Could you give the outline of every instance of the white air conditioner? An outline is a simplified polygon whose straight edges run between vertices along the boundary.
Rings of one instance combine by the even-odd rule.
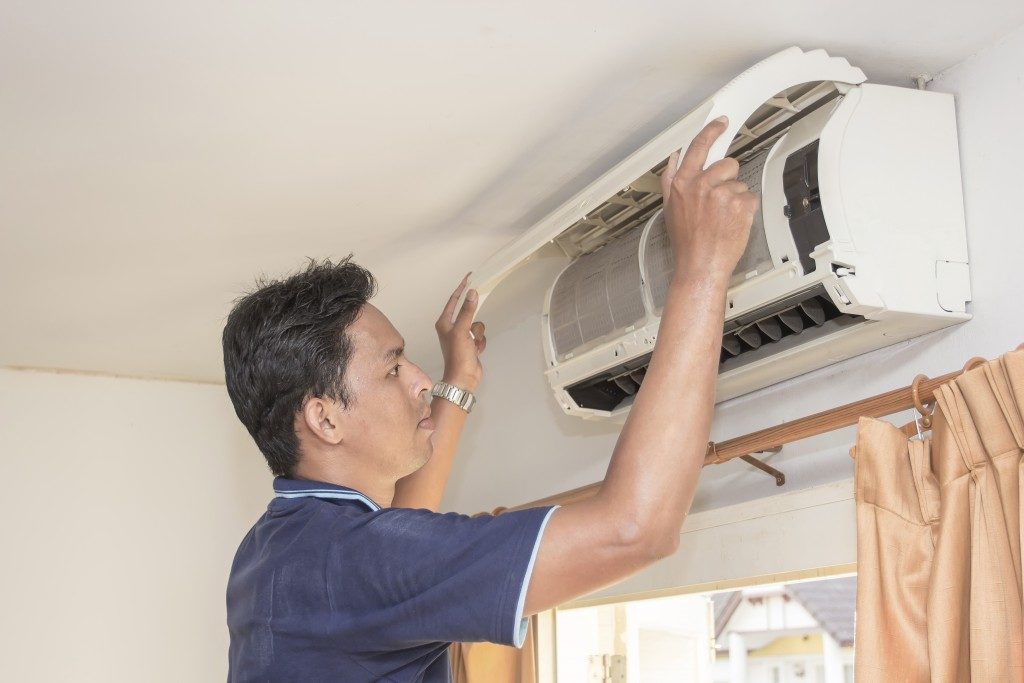
[[[667,287],[674,265],[663,222],[658,176],[671,152],[685,148],[706,123],[723,114],[729,117],[729,128],[710,151],[709,164],[728,155],[740,161],[740,176],[761,198],[761,208],[729,289],[717,389],[718,402],[871,350],[967,320],[970,286],[954,107],[951,95],[864,83],[865,75],[844,60],[793,46],[753,66],[492,257],[476,272],[474,284],[485,297],[506,275],[534,255],[556,249],[571,261],[550,286],[544,305],[542,342],[547,364],[546,375],[565,412],[586,417],[622,417],[643,379],[656,339]]]

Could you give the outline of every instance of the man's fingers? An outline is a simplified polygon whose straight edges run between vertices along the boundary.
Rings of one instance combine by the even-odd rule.
[[[736,180],[738,176],[739,164],[734,158],[726,157],[708,166],[704,173],[712,187]]]
[[[684,154],[679,170],[686,177],[694,177],[703,171],[710,148],[720,135],[727,129],[728,119],[723,116],[709,122],[693,140]]]
[[[749,193],[744,197],[744,201],[747,207],[748,211],[753,214],[757,211],[759,207],[761,202],[760,197],[751,193]]]
[[[721,187],[725,188],[736,194],[743,194],[748,192],[749,188],[747,184],[737,180],[733,180],[721,184]]]
[[[472,324],[470,331],[473,337],[476,347],[478,355],[483,352],[486,345],[485,326],[483,322],[477,321]]]
[[[672,181],[678,169],[680,151],[675,151],[669,156],[667,164],[660,177],[661,181],[662,195],[666,198],[669,193]]]
[[[458,301],[466,287],[471,273],[467,273],[459,285],[449,299],[437,322],[439,327],[442,326],[446,328],[452,325],[455,312]]]
[[[470,289],[463,304],[456,317],[454,323],[455,328],[469,331],[477,306],[479,297],[476,289]]]

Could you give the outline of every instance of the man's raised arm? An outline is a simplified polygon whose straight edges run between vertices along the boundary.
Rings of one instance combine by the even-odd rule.
[[[685,515],[691,506],[710,431],[728,281],[747,242],[758,199],[737,179],[738,163],[729,157],[704,168],[710,146],[727,127],[723,118],[710,123],[692,142],[677,170],[677,155],[672,155],[662,179],[665,219],[677,266],[670,286],[651,363],[617,443],[603,484],[595,497],[559,508],[552,516],[541,542],[527,595],[524,616],[545,610],[620,580],[675,551]]]
[[[479,358],[486,346],[485,326],[483,322],[473,320],[479,301],[478,293],[471,289],[461,307],[456,306],[468,283],[469,273],[452,294],[435,324],[444,360],[444,381],[463,390],[475,392],[482,377],[483,369]],[[465,411],[443,398],[434,398],[431,404],[431,415],[436,425],[436,430],[432,438],[433,452],[431,459],[420,469],[397,482],[392,506],[396,507],[421,508],[438,511],[451,470],[467,415]]]

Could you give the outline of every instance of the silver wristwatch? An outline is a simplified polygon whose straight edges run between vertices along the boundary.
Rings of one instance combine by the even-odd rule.
[[[444,398],[469,413],[477,401],[473,393],[442,381],[437,381],[434,385],[431,392],[432,396]]]

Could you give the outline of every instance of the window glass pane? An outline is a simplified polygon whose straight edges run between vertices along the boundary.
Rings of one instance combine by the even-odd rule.
[[[711,594],[695,594],[626,602],[586,608],[557,610],[556,615],[556,669],[559,682],[617,680],[647,683],[690,681],[701,683],[851,683],[853,679],[853,624],[857,578],[849,576],[809,581],[755,586]]]

